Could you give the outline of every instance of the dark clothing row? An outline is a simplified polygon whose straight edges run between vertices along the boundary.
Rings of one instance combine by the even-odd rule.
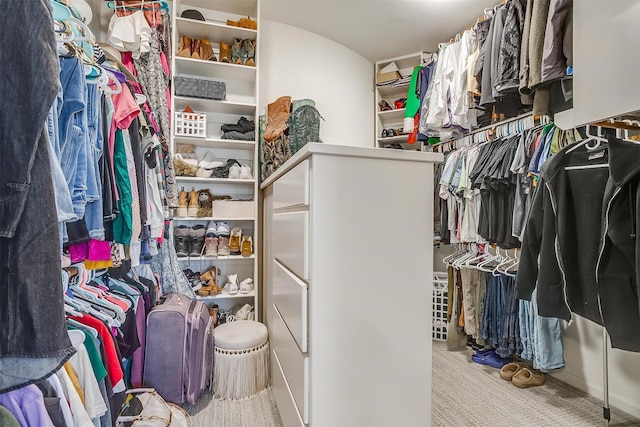
[[[522,254],[517,280],[517,297],[530,301],[533,290],[538,286],[537,299],[540,315],[570,320],[572,312],[604,326],[608,331],[613,347],[640,353],[640,314],[638,257],[640,253],[637,222],[640,206],[640,144],[610,137],[608,142],[595,149],[582,145],[573,150],[577,143],[564,148],[542,166],[540,182],[534,195],[533,204],[525,230]],[[594,164],[609,165],[594,168]]]

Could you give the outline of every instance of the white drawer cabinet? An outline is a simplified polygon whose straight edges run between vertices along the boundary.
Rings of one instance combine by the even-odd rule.
[[[422,427],[430,425],[431,373],[431,288],[433,237],[433,163],[443,159],[440,154],[348,147],[309,143],[262,184],[264,209],[264,302],[270,333],[274,395],[285,427],[314,426],[380,427],[385,426]]]
[[[293,212],[277,213],[273,215],[273,252],[275,259],[288,268],[304,280],[309,280],[309,211],[303,211],[301,212]]]
[[[308,316],[307,284],[298,279],[294,274],[281,264],[274,260],[273,273],[273,304],[278,310],[283,319],[296,342],[302,352],[307,352],[308,332],[307,326]]]

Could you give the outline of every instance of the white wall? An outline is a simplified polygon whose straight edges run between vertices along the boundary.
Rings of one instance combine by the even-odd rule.
[[[261,114],[266,114],[266,106],[281,96],[287,95],[295,99],[309,98],[316,101],[316,107],[324,118],[320,126],[320,137],[323,142],[331,144],[374,147],[374,122],[373,63],[351,50],[322,36],[288,25],[269,20],[261,19],[260,38],[261,43],[259,55],[260,89],[259,98]]]
[[[563,335],[564,351],[566,367],[553,375],[557,378],[598,398],[603,400],[603,382],[602,327],[581,317],[574,315],[574,320],[571,325],[565,327]],[[610,405],[627,412],[640,418],[640,353],[635,353],[613,349],[609,345],[609,387]],[[637,325],[629,325],[629,327],[637,327]]]

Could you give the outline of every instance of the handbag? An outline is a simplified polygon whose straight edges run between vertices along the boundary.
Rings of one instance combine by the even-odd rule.
[[[117,427],[191,427],[191,419],[188,413],[179,406],[167,402],[152,388],[135,389],[127,390],[127,397],[116,420]]]

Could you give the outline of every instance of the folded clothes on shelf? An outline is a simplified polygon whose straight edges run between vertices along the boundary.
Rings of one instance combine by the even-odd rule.
[[[255,140],[255,131],[251,131],[249,132],[243,133],[236,131],[229,131],[231,132],[226,132],[222,135],[221,139],[243,140],[248,140],[252,141]]]

